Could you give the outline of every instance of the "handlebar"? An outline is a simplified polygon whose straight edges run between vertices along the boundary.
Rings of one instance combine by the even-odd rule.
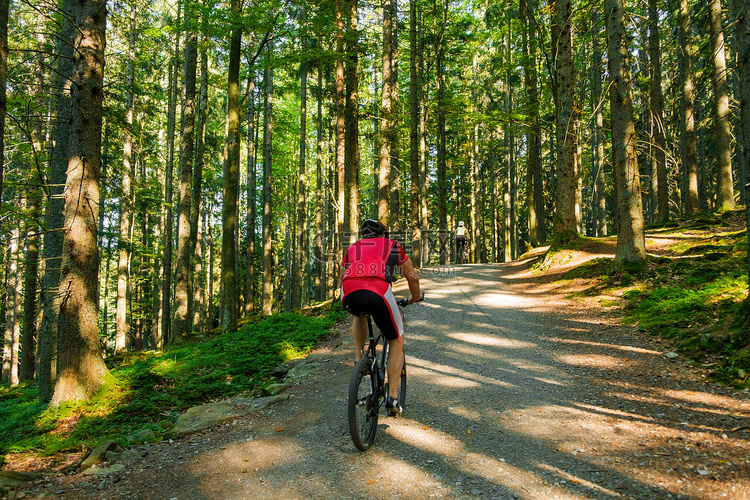
[[[398,306],[403,307],[410,305],[409,300],[409,298],[403,298],[397,302]],[[424,293],[422,293],[422,295],[420,299],[411,304],[420,302],[424,300]]]

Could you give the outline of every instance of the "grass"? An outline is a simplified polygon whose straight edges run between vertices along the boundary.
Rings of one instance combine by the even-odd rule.
[[[594,296],[618,291],[623,298],[623,323],[637,326],[641,329],[666,340],[672,349],[682,353],[694,362],[712,368],[710,379],[738,387],[750,387],[750,326],[746,302],[748,293],[747,232],[727,223],[732,213],[719,215],[702,215],[693,219],[648,228],[662,235],[675,235],[680,242],[669,249],[669,255],[649,258],[646,265],[613,272],[610,259],[598,259],[590,261],[566,273],[563,279],[585,278],[592,281],[592,285],[580,295]],[[743,214],[735,212],[735,218]]]
[[[237,331],[171,346],[164,350],[134,353],[108,360],[110,376],[105,387],[90,401],[83,403],[68,403],[56,408],[38,404],[36,383],[23,384],[16,387],[0,386],[0,454],[33,452],[42,455],[51,455],[92,447],[106,439],[114,439],[126,446],[129,436],[148,429],[153,440],[158,440],[174,423],[179,415],[189,407],[239,394],[253,395],[259,392],[276,366],[291,359],[302,357],[329,335],[333,325],[345,315],[337,304],[322,315],[280,314],[246,324]]]

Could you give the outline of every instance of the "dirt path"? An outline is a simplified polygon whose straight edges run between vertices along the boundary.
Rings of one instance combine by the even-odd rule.
[[[331,368],[309,377],[288,391],[288,400],[207,433],[148,447],[149,457],[112,477],[94,478],[79,475],[49,480],[43,491],[56,498],[221,499],[289,498],[340,499],[360,498],[621,499],[745,499],[750,498],[750,450],[747,427],[750,423],[748,395],[706,383],[680,359],[667,359],[659,345],[635,331],[615,326],[604,313],[562,298],[561,291],[540,283],[529,271],[528,260],[512,264],[463,266],[457,269],[434,269],[421,278],[428,301],[406,309],[408,381],[407,402],[403,418],[382,419],[373,449],[361,454],[351,445],[346,422],[346,390],[352,366],[351,340],[346,330],[324,355]]]

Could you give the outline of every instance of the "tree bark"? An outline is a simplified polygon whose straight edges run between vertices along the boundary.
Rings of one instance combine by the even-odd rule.
[[[553,21],[559,29],[558,47],[555,62],[555,71],[558,92],[556,120],[557,148],[559,152],[557,158],[557,190],[555,231],[557,240],[562,243],[578,238],[580,231],[580,208],[578,204],[578,143],[577,133],[578,121],[575,98],[575,79],[572,38],[572,13],[571,0],[556,0],[555,16]]]
[[[74,14],[77,30],[72,45],[77,48],[74,58],[75,71],[71,96],[73,107],[70,148],[71,157],[68,166],[65,193],[65,228],[62,259],[61,293],[62,297],[59,316],[59,373],[51,405],[56,406],[66,401],[89,398],[103,385],[108,371],[104,363],[99,342],[98,320],[99,316],[98,286],[99,256],[97,245],[99,205],[99,189],[101,162],[101,138],[106,16],[106,0],[87,0],[77,3]]]
[[[192,260],[191,249],[195,247],[191,240],[191,218],[193,183],[193,171],[195,148],[196,81],[197,63],[197,30],[192,2],[188,0],[185,10],[185,42],[183,51],[181,124],[178,195],[177,230],[177,259],[175,273],[175,305],[172,321],[172,341],[185,342],[192,328],[192,287],[191,274]],[[231,74],[231,55],[230,57],[230,76]]]
[[[609,73],[612,79],[610,90],[610,102],[612,114],[613,157],[618,208],[618,231],[615,260],[615,264],[620,266],[626,263],[642,263],[646,257],[640,184],[637,156],[635,126],[633,118],[632,90],[629,69],[629,56],[626,44],[625,15],[622,0],[606,0],[606,23],[608,38]]]
[[[6,119],[7,97],[6,91],[7,75],[8,70],[7,66],[8,54],[8,26],[9,8],[10,0],[0,0],[0,158],[4,158],[5,124]],[[4,186],[4,162],[0,162],[0,197],[1,199]]]
[[[669,220],[670,216],[669,209],[669,197],[668,174],[666,160],[666,128],[663,105],[661,50],[659,28],[659,14],[657,0],[649,0],[649,53],[651,73],[650,90],[650,98],[653,127],[654,151],[654,157],[656,165],[656,183],[657,211],[656,220],[662,222]]]
[[[273,245],[271,228],[272,220],[272,164],[273,104],[273,69],[270,64],[273,57],[273,43],[271,40],[267,46],[268,59],[265,72],[265,80],[266,90],[265,94],[264,139],[263,184],[263,212],[262,216],[263,232],[263,258],[262,301],[262,314],[266,316],[271,315],[273,303],[273,287],[272,278],[273,256],[272,249]]]
[[[248,75],[247,92],[247,176],[248,180],[247,195],[247,237],[245,299],[245,314],[249,316],[254,310],[254,303],[256,291],[255,280],[255,236],[256,226],[255,222],[257,210],[256,206],[257,186],[255,128],[255,73],[251,70]]]
[[[593,161],[594,193],[592,204],[594,215],[595,236],[602,237],[607,235],[606,185],[604,167],[605,163],[604,154],[604,143],[603,132],[604,128],[603,111],[602,70],[601,66],[602,60],[599,42],[599,30],[593,29],[592,34],[593,49],[592,56],[593,63],[592,74],[593,100],[594,110],[593,114],[594,118],[592,138],[593,145],[592,150]],[[592,8],[592,26],[597,26],[598,14]]]
[[[412,253],[411,257],[415,268],[421,268],[421,233],[420,210],[420,174],[419,149],[419,127],[420,105],[418,85],[417,56],[418,47],[417,42],[417,13],[416,0],[409,0],[410,13],[409,17],[410,27],[409,35],[410,51],[410,162],[411,213]]]
[[[346,42],[346,63],[345,67],[346,85],[345,114],[345,137],[344,226],[347,236],[346,246],[350,245],[356,241],[359,227],[359,171],[360,167],[359,158],[359,142],[358,105],[359,101],[358,56],[359,47],[357,18],[358,14],[358,0],[346,0],[347,29]]]
[[[73,0],[64,0],[62,4],[63,15],[61,19],[60,36],[56,37],[55,50],[60,56],[57,69],[58,83],[55,92],[56,99],[55,142],[51,163],[50,184],[47,217],[47,230],[44,236],[44,249],[45,267],[41,294],[42,314],[39,337],[39,368],[38,377],[39,401],[43,403],[48,402],[53,394],[56,374],[57,338],[57,326],[60,303],[58,290],[60,279],[62,249],[63,245],[64,203],[62,197],[69,157],[70,133],[70,123],[72,115],[71,95],[72,77],[74,72],[73,57],[73,47],[68,41],[73,40],[74,28],[71,18],[73,10]]]
[[[240,24],[241,8],[241,0],[232,0],[231,7],[233,26],[230,47],[227,92],[227,110],[225,140],[222,225],[222,257],[221,261],[222,291],[222,332],[237,331],[238,313],[236,250],[237,212],[237,203],[239,180],[240,143],[239,139],[240,123],[239,92],[239,80],[242,28]]]
[[[447,15],[449,4],[448,0],[444,0],[441,5],[441,22],[437,42],[437,65],[436,69],[437,89],[437,137],[438,145],[437,150],[438,212],[440,264],[444,265],[448,263],[449,254],[448,243],[447,204],[446,196],[447,192],[446,165],[446,107],[445,70],[445,33],[447,21]]]
[[[383,40],[382,63],[382,80],[379,141],[379,159],[377,203],[377,214],[378,220],[387,225],[390,223],[390,206],[389,202],[390,188],[391,155],[393,136],[393,100],[392,77],[393,51],[392,47],[394,27],[393,10],[391,5],[394,0],[383,0],[382,8],[383,14]]]
[[[6,265],[8,270],[5,315],[5,328],[3,358],[3,370],[2,379],[12,387],[18,386],[19,380],[19,344],[21,332],[21,314],[22,282],[18,267],[20,258],[20,229],[16,227],[11,230],[9,247],[7,253]]]
[[[162,347],[171,341],[172,302],[172,270],[173,254],[172,250],[173,240],[173,212],[172,208],[173,194],[174,146],[176,123],[177,91],[180,65],[180,26],[182,1],[178,0],[178,10],[176,22],[178,34],[175,38],[175,44],[170,75],[170,81],[167,123],[167,161],[165,179],[165,201],[164,230],[165,234],[164,243],[164,262],[163,266],[164,272],[162,283],[162,317],[160,341]]]
[[[300,71],[300,129],[299,154],[298,193],[297,205],[295,259],[294,265],[295,271],[295,283],[292,283],[292,309],[299,309],[303,306],[305,301],[304,268],[307,261],[307,244],[306,237],[307,233],[306,224],[307,220],[306,213],[307,181],[306,149],[307,133],[307,62],[302,61]]]
[[[730,110],[727,77],[727,70],[722,19],[721,0],[711,0],[709,7],[710,40],[713,57],[714,109],[717,154],[716,209],[724,211],[733,209],[735,205],[732,172],[732,160]]]
[[[128,60],[126,98],[126,107],[125,124],[123,138],[123,165],[122,169],[120,215],[118,250],[118,277],[116,313],[115,353],[124,353],[128,348],[130,329],[128,313],[128,302],[130,290],[130,264],[132,249],[131,230],[134,214],[134,191],[132,183],[135,177],[135,162],[132,155],[132,128],[133,122],[135,39],[135,21],[136,9],[135,2],[130,3]]]
[[[700,212],[698,184],[698,172],[696,156],[697,146],[695,132],[694,99],[694,79],[692,58],[693,58],[692,38],[690,32],[690,5],[689,0],[680,0],[678,37],[680,46],[680,63],[679,67],[682,86],[682,94],[683,164],[683,172],[685,180],[684,205],[684,212],[688,215]]]

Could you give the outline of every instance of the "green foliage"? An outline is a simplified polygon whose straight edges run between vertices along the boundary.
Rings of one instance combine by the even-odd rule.
[[[238,394],[252,394],[258,390],[275,367],[282,362],[307,355],[311,349],[328,335],[333,325],[345,315],[339,307],[331,307],[325,316],[306,316],[298,314],[283,314],[269,317],[241,327],[239,331],[226,333],[210,339],[173,346],[164,352],[156,351],[134,353],[117,359],[121,364],[111,367],[111,376],[103,390],[89,402],[64,404],[57,408],[38,404],[36,384],[31,383],[12,388],[0,385],[0,453],[17,453],[31,450],[48,455],[85,446],[91,447],[106,438],[125,442],[128,435],[143,429],[151,429],[157,437],[168,430],[181,412],[192,406]]]

